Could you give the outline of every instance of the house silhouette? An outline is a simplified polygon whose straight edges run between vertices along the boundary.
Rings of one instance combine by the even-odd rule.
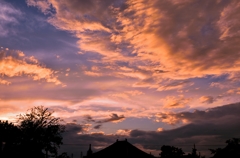
[[[127,139],[124,141],[117,141],[111,145],[95,153],[93,153],[91,149],[91,145],[90,144],[89,149],[87,152],[87,156],[82,157],[85,158],[154,158],[154,156],[150,154],[146,153],[143,151],[139,149],[127,141]]]

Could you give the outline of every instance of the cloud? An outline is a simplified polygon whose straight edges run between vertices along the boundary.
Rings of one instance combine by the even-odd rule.
[[[129,136],[131,132],[131,130],[127,129],[119,129],[118,131],[117,129],[116,135],[118,135]]]
[[[184,96],[175,97],[173,96],[169,96],[167,97],[163,99],[162,99],[164,103],[164,107],[167,108],[183,108],[187,106],[187,104],[192,100],[189,98],[184,98]]]
[[[211,96],[203,96],[198,99],[203,103],[208,103],[209,104],[213,103],[215,99]]]
[[[95,125],[94,128],[95,129],[100,129],[102,125],[100,123],[99,125]]]
[[[174,81],[174,82],[167,84],[163,86],[161,86],[156,90],[161,91],[168,90],[179,89],[183,88],[187,86],[191,86],[195,83],[188,81]]]
[[[74,122],[70,123],[68,123],[65,125],[66,131],[67,132],[75,133],[79,133],[84,131],[84,126],[82,125],[77,124]]]
[[[89,115],[85,115],[84,117],[84,121],[83,122],[87,121],[85,122],[87,123],[91,123],[95,124],[93,128],[96,129],[100,129],[102,126],[102,124],[110,122],[116,123],[121,122],[125,119],[124,115],[122,115],[118,116],[117,114],[113,113],[110,115],[110,118],[107,118],[98,120],[91,118],[93,117]]]
[[[89,115],[85,115],[84,118],[85,121],[90,122],[95,122],[95,120]]]
[[[113,113],[109,116],[111,117],[103,120],[96,121],[97,123],[101,123],[114,122],[115,123],[123,121],[125,119],[124,115],[122,115],[118,116],[117,114]]]
[[[181,120],[176,117],[173,113],[158,113],[157,112],[155,121],[157,122],[161,122],[166,123],[171,125],[175,125],[181,122]]]
[[[10,85],[11,82],[4,80],[0,78],[0,84],[6,85]]]
[[[222,97],[224,96],[220,95],[216,97],[210,96],[201,96],[199,99],[201,103],[204,103],[211,104],[219,99],[224,98]]]
[[[171,124],[176,124],[181,122],[186,123],[196,123],[208,121],[210,122],[212,121],[216,123],[217,123],[217,120],[223,120],[226,118],[227,120],[231,118],[232,117],[238,117],[237,115],[240,109],[240,103],[234,103],[236,104],[232,104],[206,109],[205,111],[197,110],[193,111],[195,112],[189,112],[171,113],[158,113],[156,117],[160,119],[164,122]]]
[[[160,132],[164,131],[164,129],[162,128],[158,128],[157,131]]]
[[[85,74],[89,76],[97,77],[102,76],[102,74],[97,72],[88,71],[84,71],[84,75]]]
[[[1,50],[0,53],[0,75],[8,77],[23,76],[23,75],[31,77],[34,80],[44,80],[47,82],[52,82],[56,84],[56,85],[63,84],[57,78],[54,73],[54,71],[49,68],[47,68],[44,66],[39,64],[38,60],[36,59],[32,56],[31,57],[27,57],[22,53],[24,52],[16,51],[9,51]],[[9,81],[5,81],[2,79],[2,84],[10,84],[10,82]]]
[[[26,0],[27,5],[30,6],[35,6],[39,8],[37,9],[39,9],[44,13],[46,14],[51,12],[51,5],[48,1],[40,0],[41,1],[37,0]]]
[[[0,36],[6,36],[10,33],[13,33],[14,31],[15,30],[11,30],[11,26],[19,23],[18,19],[21,17],[22,13],[21,11],[13,7],[12,5],[1,0],[0,3]]]
[[[210,84],[210,87],[216,87],[222,89],[229,88],[232,86],[230,85],[225,83],[213,82]]]
[[[140,91],[136,90],[131,90],[133,91],[125,91],[121,93],[114,93],[109,95],[109,96],[114,97],[123,98],[124,99],[128,99],[135,96],[143,95],[144,93]]]
[[[220,39],[224,41],[224,40],[228,40],[228,39],[232,40],[233,37],[239,37],[240,33],[237,27],[240,25],[239,21],[236,21],[238,20],[232,17],[239,16],[240,14],[239,9],[239,5],[240,3],[237,1],[232,1],[231,3],[222,10],[220,18],[218,22],[217,21],[221,34]]]

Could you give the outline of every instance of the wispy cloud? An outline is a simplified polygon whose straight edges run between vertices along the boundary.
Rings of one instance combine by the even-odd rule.
[[[10,33],[14,33],[15,30],[10,29],[9,25],[10,26],[15,25],[19,23],[19,20],[17,20],[21,17],[22,13],[21,11],[13,7],[12,5],[1,0],[0,3],[0,36],[6,36]]]

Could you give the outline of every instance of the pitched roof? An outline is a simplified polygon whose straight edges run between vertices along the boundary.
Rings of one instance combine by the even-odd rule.
[[[116,141],[116,142],[109,146],[89,156],[84,157],[87,158],[153,158],[155,157],[151,155],[144,152],[131,144],[127,141]]]

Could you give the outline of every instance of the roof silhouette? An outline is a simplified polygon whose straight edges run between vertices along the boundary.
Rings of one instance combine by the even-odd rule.
[[[143,151],[134,146],[127,141],[128,140],[123,141],[119,141],[117,140],[116,142],[109,146],[97,152],[87,156],[84,156],[84,158],[154,158],[154,156],[146,153]]]

